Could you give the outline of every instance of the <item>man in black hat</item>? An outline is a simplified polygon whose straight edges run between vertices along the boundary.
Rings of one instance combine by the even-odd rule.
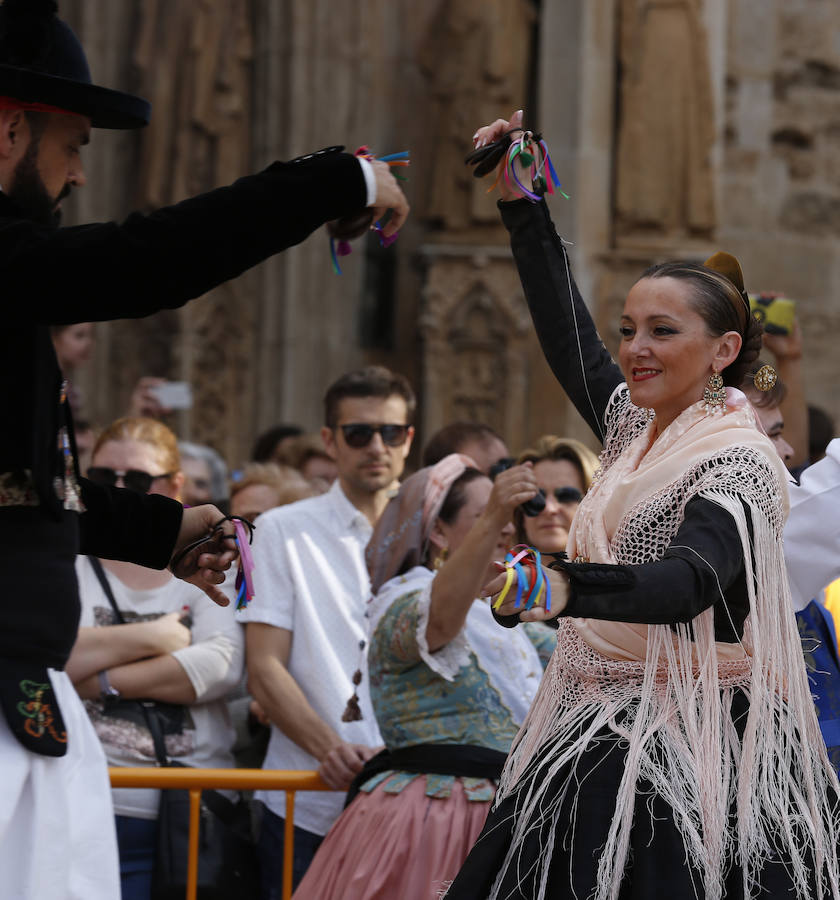
[[[60,204],[71,189],[86,184],[80,153],[94,127],[131,128],[147,124],[150,108],[144,99],[92,85],[84,53],[74,33],[57,18],[53,0],[6,0],[0,8],[0,287],[4,323],[0,370],[8,427],[0,435],[0,544],[3,548],[4,587],[0,618],[0,869],[8,897],[111,899],[118,895],[116,856],[105,760],[63,667],[76,636],[79,609],[73,559],[80,552],[163,569],[178,551],[211,529],[221,515],[212,507],[183,508],[166,498],[95,485],[78,476],[71,419],[48,326],[147,315],[164,308],[176,308],[304,238],[327,220],[357,221],[366,208],[376,217],[392,209],[386,235],[398,230],[408,212],[407,202],[385,164],[361,161],[335,147],[269,169],[147,216],[134,214],[123,222],[59,229]],[[223,600],[217,587],[234,555],[223,540],[181,572],[215,599]]]

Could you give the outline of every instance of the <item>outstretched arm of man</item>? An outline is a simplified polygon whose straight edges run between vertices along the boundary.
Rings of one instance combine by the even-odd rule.
[[[156,494],[142,495],[128,489],[99,485],[81,478],[82,498],[87,510],[80,517],[80,552],[84,555],[126,561],[156,569],[164,569],[182,549],[212,531],[220,522],[224,538],[197,555],[189,572],[177,571],[176,575],[200,588],[219,606],[228,606],[229,598],[217,588],[225,580],[225,573],[237,556],[233,535],[233,526],[214,505],[204,505],[185,509],[175,500]]]
[[[366,761],[381,749],[358,744],[346,743],[314,710],[296,681],[287,669],[292,639],[292,631],[263,623],[249,622],[246,627],[246,653],[249,689],[269,718],[285,735],[318,760],[320,776],[335,790],[346,790]]]
[[[371,208],[378,218],[391,209],[391,218],[384,228],[386,237],[402,226],[408,213],[408,203],[386,163],[371,161],[376,190],[370,193],[358,158],[331,148],[287,162],[277,162],[253,175],[147,214],[132,213],[122,223],[106,222],[53,230],[21,218],[0,217],[6,240],[0,250],[0,272],[7,295],[39,296],[39,304],[18,304],[9,310],[10,323],[33,322],[52,325],[145,316],[162,309],[176,309],[270,257],[298,243],[327,222]],[[85,272],[85,279],[67,279],[66,272]]]

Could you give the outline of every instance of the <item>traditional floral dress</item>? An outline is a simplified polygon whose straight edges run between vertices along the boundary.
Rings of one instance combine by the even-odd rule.
[[[463,629],[448,645],[431,653],[426,638],[434,572],[418,566],[386,583],[371,604],[371,638],[368,654],[371,695],[381,733],[389,751],[436,752],[435,761],[448,759],[450,748],[495,752],[503,760],[530,706],[555,643],[556,632],[539,622],[511,632],[500,627],[494,620],[488,599],[477,599],[470,609]],[[497,787],[495,778],[401,770],[397,764],[369,777],[327,836],[294,897],[351,900],[433,898],[451,881],[480,831]]]

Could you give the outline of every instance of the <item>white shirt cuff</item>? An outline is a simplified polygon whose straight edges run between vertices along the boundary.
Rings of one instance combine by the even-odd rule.
[[[371,207],[375,206],[377,195],[377,188],[375,175],[371,163],[367,160],[360,157],[356,157],[361,167],[365,179],[367,195],[366,207]]]
[[[450,642],[433,652],[429,648],[426,634],[429,621],[433,580],[432,578],[422,590],[416,602],[418,611],[416,637],[420,658],[430,669],[448,681],[453,682],[463,666],[468,665],[470,661],[470,647],[466,634],[466,624]]]

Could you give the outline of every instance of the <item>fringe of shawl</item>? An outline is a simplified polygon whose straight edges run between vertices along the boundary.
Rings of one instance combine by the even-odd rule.
[[[566,790],[574,790],[576,761],[605,726],[627,743],[627,758],[606,843],[601,854],[594,900],[617,899],[627,863],[637,785],[644,778],[670,806],[690,861],[703,876],[703,896],[713,900],[723,897],[723,877],[733,861],[742,867],[745,897],[753,896],[759,886],[762,866],[771,858],[785,860],[798,897],[809,900],[825,897],[840,898],[837,840],[840,829],[836,800],[840,787],[827,757],[811,699],[795,619],[781,600],[789,594],[780,545],[779,530],[763,508],[739,495],[707,486],[701,495],[721,505],[737,524],[744,555],[750,604],[743,642],[751,656],[740,662],[722,662],[715,652],[713,609],[708,609],[689,624],[650,626],[646,661],[622,662],[602,657],[580,638],[570,620],[561,620],[557,647],[531,711],[516,739],[501,781],[496,801],[517,794],[512,839],[490,898],[497,898],[503,872],[516,864],[526,835],[536,828],[551,843]],[[740,689],[750,701],[746,727],[741,741],[731,715],[732,696]],[[545,898],[553,846],[548,845],[540,861],[535,900]],[[562,791],[549,796],[548,785],[567,766],[569,771]],[[754,534],[751,541],[745,508]]]

